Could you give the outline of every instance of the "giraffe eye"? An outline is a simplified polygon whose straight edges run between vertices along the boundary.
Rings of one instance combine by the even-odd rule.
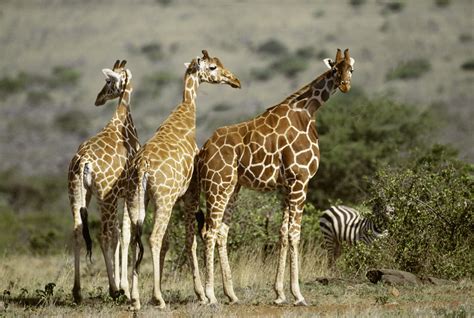
[[[218,67],[216,65],[212,65],[208,68],[212,71],[214,70]]]
[[[353,73],[354,71],[354,69],[352,69],[351,68],[350,73]]]

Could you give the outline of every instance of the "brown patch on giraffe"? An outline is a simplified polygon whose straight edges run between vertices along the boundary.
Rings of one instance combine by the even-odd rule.
[[[319,80],[314,86],[314,90],[315,89],[319,90],[324,88],[326,85],[326,81],[323,79]]]
[[[330,95],[328,91],[327,90],[323,90],[325,91],[322,91],[321,97],[323,101],[327,101],[329,99]]]

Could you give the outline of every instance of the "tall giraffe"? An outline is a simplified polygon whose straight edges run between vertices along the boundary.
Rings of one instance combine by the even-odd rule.
[[[83,234],[86,244],[88,257],[92,251],[92,243],[89,232],[87,220],[87,208],[92,195],[96,196],[101,216],[101,231],[100,242],[108,274],[110,295],[116,297],[120,283],[119,234],[117,211],[117,199],[125,197],[126,171],[132,158],[139,148],[139,143],[136,129],[130,111],[130,101],[132,90],[132,73],[125,67],[126,61],[117,60],[112,69],[103,69],[102,71],[106,78],[106,84],[98,94],[95,105],[99,106],[104,105],[106,101],[119,98],[118,104],[114,115],[107,125],[98,134],[81,144],[70,163],[68,175],[68,190],[71,208],[74,219],[74,243],[75,269],[73,293],[74,301],[81,302],[80,265],[81,232]],[[124,218],[128,217],[126,202],[125,204]],[[126,253],[122,258],[127,257]]]
[[[138,284],[138,270],[143,254],[143,246],[140,239],[148,198],[154,203],[154,223],[149,240],[152,254],[154,274],[153,289],[153,300],[161,309],[166,306],[165,302],[162,297],[160,282],[161,273],[160,254],[163,239],[174,204],[187,190],[193,173],[194,159],[198,151],[195,139],[196,113],[196,105],[195,100],[200,82],[206,82],[216,84],[223,83],[235,88],[240,88],[240,82],[230,71],[225,68],[218,58],[209,56],[207,50],[202,50],[202,58],[198,57],[185,65],[187,69],[184,76],[184,88],[182,102],[161,125],[152,137],[138,152],[132,163],[127,194],[132,233],[133,276],[132,281],[132,308],[136,310],[140,308]],[[194,273],[195,279],[199,279],[199,273]],[[138,256],[136,250],[137,244],[140,250]],[[206,299],[201,291],[202,300]]]
[[[201,233],[205,242],[206,264],[206,280],[205,293],[211,304],[217,303],[214,291],[214,247],[217,240],[225,294],[233,302],[239,301],[233,290],[230,268],[227,257],[226,245],[230,219],[240,188],[245,187],[262,191],[267,191],[279,188],[286,194],[284,215],[280,231],[280,246],[278,267],[274,288],[277,296],[275,303],[279,304],[286,301],[283,285],[288,246],[290,250],[291,291],[296,300],[294,305],[307,305],[300,291],[298,279],[299,275],[298,250],[300,235],[301,220],[309,181],[317,172],[320,154],[314,115],[317,110],[338,89],[345,93],[349,91],[354,62],[346,48],[343,58],[342,52],[338,48],[335,60],[325,59],[326,66],[330,69],[280,103],[268,109],[262,114],[246,122],[220,128],[208,139],[198,155],[195,177],[198,181],[194,181],[188,193],[195,198],[188,200],[187,213],[198,211],[200,187],[205,192],[207,213],[204,226]],[[193,235],[187,234],[187,247],[193,246],[189,240]],[[199,286],[194,286],[197,291]],[[192,227],[186,227],[192,231]]]

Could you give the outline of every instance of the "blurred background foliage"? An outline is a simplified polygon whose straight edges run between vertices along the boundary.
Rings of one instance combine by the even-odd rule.
[[[72,221],[66,190],[67,165],[79,144],[102,128],[111,116],[115,102],[98,109],[92,103],[103,84],[100,69],[111,66],[116,58],[126,58],[133,75],[135,89],[132,99],[132,113],[142,141],[146,140],[181,99],[184,66],[204,48],[217,57],[242,80],[242,90],[202,85],[198,96],[197,129],[199,146],[218,127],[248,119],[278,102],[325,71],[322,58],[333,57],[336,47],[349,47],[356,62],[352,89],[348,94],[336,93],[317,114],[317,128],[320,136],[321,164],[318,172],[311,182],[303,222],[302,245],[318,247],[321,243],[318,220],[321,212],[331,204],[341,203],[358,207],[370,217],[371,202],[378,198],[397,207],[395,218],[389,225],[390,237],[370,247],[349,248],[338,263],[345,273],[361,272],[368,267],[383,265],[424,274],[455,278],[473,275],[472,164],[474,157],[472,90],[474,79],[472,1],[374,1],[303,2],[297,7],[292,1],[275,3],[271,8],[259,1],[214,5],[199,1],[193,4],[177,0],[146,1],[132,4],[124,0],[116,7],[107,2],[76,4],[70,1],[43,0],[38,3],[7,1],[0,9],[0,35],[4,57],[0,63],[0,155],[0,253],[60,253],[71,248]],[[243,190],[230,232],[229,249],[235,255],[251,247],[267,253],[275,252],[281,218],[281,207],[279,194],[264,194]],[[181,204],[177,204],[172,220],[170,260],[182,258],[184,230]],[[97,246],[100,219],[93,203],[90,209],[90,226]],[[119,23],[125,10],[130,21],[147,21],[142,23]],[[262,11],[275,19],[261,19]],[[212,15],[214,19],[202,19],[203,14]]]

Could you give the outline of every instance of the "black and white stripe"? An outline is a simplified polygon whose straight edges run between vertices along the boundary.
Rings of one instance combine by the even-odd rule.
[[[320,218],[320,226],[328,252],[329,260],[329,265],[333,265],[334,261],[341,255],[341,245],[343,241],[347,242],[351,245],[354,245],[360,241],[368,244],[372,243],[375,239],[386,235],[386,231],[382,232],[378,226],[372,221],[366,218],[362,217],[358,211],[346,206],[340,205],[338,206],[332,206],[323,212]]]

